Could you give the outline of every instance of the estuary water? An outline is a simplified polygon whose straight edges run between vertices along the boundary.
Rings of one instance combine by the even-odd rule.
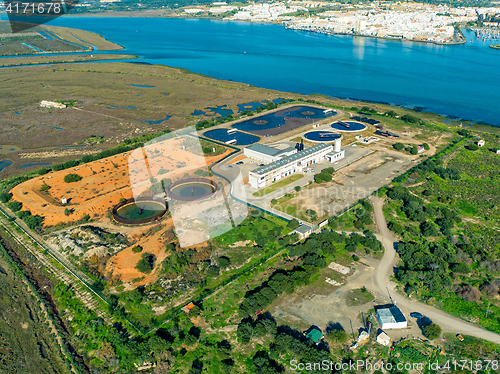
[[[476,39],[472,33],[466,31],[467,44],[446,46],[424,43],[408,42],[349,36],[340,36],[289,30],[280,25],[208,20],[152,18],[74,17],[59,17],[48,24],[89,30],[125,47],[125,52],[139,55],[146,62],[183,68],[222,79],[237,81],[272,89],[310,94],[315,93],[336,97],[384,102],[412,107],[422,107],[428,111],[484,122],[500,126],[500,51],[487,47],[492,43]]]

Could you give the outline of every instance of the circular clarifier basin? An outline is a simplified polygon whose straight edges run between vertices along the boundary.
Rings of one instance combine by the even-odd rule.
[[[171,198],[177,200],[186,201],[190,201],[199,200],[208,197],[216,192],[216,187],[215,183],[208,179],[196,179],[191,179],[183,180],[176,182],[170,186],[168,193]]]
[[[131,200],[117,205],[113,210],[113,215],[116,221],[126,224],[140,224],[153,221],[164,215],[166,211],[166,204],[158,201],[135,201]]]
[[[304,138],[315,142],[332,142],[338,139],[342,138],[342,135],[329,131],[312,131],[305,134],[304,133]]]
[[[336,130],[343,132],[354,132],[366,130],[367,126],[359,122],[351,121],[338,121],[332,124],[331,123],[331,127]]]

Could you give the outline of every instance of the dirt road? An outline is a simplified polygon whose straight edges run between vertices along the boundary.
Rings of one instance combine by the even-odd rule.
[[[385,249],[384,255],[375,271],[374,282],[380,293],[385,295],[389,291],[392,298],[395,303],[406,312],[416,311],[421,313],[440,326],[444,332],[459,333],[469,335],[495,343],[500,345],[500,335],[486,330],[479,326],[455,317],[428,305],[415,301],[407,299],[404,295],[395,290],[396,284],[389,279],[393,274],[393,269],[396,259],[396,252],[394,246],[396,240],[388,229],[382,209],[383,205],[383,199],[373,196],[371,198],[374,208],[375,220],[380,234],[378,237]]]

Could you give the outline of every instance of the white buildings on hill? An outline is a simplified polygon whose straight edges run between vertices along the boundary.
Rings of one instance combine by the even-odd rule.
[[[283,150],[279,150],[274,148],[259,144],[254,144],[244,148],[244,154],[249,158],[256,161],[264,163],[269,163],[280,160],[282,157],[291,155],[297,153],[297,149],[293,147],[289,147]]]
[[[341,149],[340,138],[335,143],[335,148],[330,144],[317,144],[299,152],[296,149],[290,150],[288,156],[286,150],[276,154],[268,154],[267,152],[269,147],[262,148],[253,146],[247,147],[244,151],[247,156],[249,151],[253,158],[263,160],[267,158],[273,160],[270,164],[262,166],[254,170],[249,172],[249,183],[252,188],[261,188],[271,184],[283,178],[302,171],[313,164],[326,160],[332,162],[345,157],[345,151]]]

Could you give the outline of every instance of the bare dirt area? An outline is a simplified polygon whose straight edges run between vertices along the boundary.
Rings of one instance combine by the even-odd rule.
[[[164,155],[165,149],[156,149],[154,145],[150,147],[148,162],[148,168],[145,167],[144,158],[138,156],[142,155],[141,149],[131,152],[127,152],[57,172],[53,172],[34,178],[15,187],[12,191],[14,199],[23,203],[23,208],[44,217],[44,225],[47,226],[77,221],[87,215],[92,219],[100,218],[108,214],[109,210],[123,199],[133,198],[131,183],[134,180],[139,193],[144,191],[149,185],[148,173],[166,178],[174,179],[192,170],[198,166],[203,167],[229,154],[230,150],[219,156],[205,157],[182,149],[181,145],[171,144],[168,155]],[[68,183],[63,180],[69,174],[75,174],[81,177],[80,181]],[[65,214],[67,209],[73,210],[69,216]],[[62,204],[62,198],[67,199],[67,204]],[[177,139],[170,140],[176,144]],[[166,147],[165,143],[158,147]],[[41,192],[44,188],[49,190]],[[139,185],[144,182],[144,186]]]
[[[172,229],[173,225],[171,220],[164,220],[146,233],[142,232],[135,235],[139,240],[110,258],[106,265],[105,272],[106,276],[114,281],[121,281],[125,287],[125,291],[139,286],[154,283],[158,278],[159,272],[161,268],[159,265],[167,256],[165,244],[169,237],[167,232]],[[134,268],[144,253],[153,254],[155,257],[155,267],[151,273],[145,274]],[[131,249],[136,246],[140,246],[144,249],[141,252],[135,253]]]
[[[302,189],[295,197],[286,202],[287,206],[294,206],[296,211],[304,212],[311,209],[317,212],[319,217],[335,215],[360,199],[368,196],[376,190],[390,182],[394,177],[412,167],[419,156],[412,156],[397,152],[380,145],[375,145],[368,147],[373,153],[335,172],[332,182],[311,185],[311,187]]]

